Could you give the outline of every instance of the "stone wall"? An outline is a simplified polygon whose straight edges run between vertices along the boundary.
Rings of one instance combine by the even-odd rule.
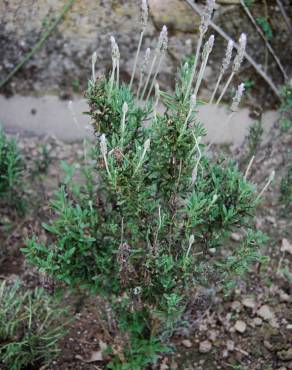
[[[85,87],[90,71],[90,63],[92,51],[97,51],[98,58],[97,65],[100,73],[109,71],[111,67],[110,46],[109,39],[111,35],[115,36],[121,50],[121,71],[123,79],[129,79],[132,63],[139,37],[139,0],[76,0],[71,10],[67,13],[62,22],[47,41],[43,49],[35,55],[5,88],[5,93],[39,94],[56,93],[65,98],[75,92],[81,92]],[[2,55],[0,63],[1,80],[33,46],[65,4],[65,0],[1,0],[0,5],[0,48]],[[164,23],[168,26],[170,34],[169,51],[159,80],[164,89],[173,86],[176,68],[184,56],[191,53],[195,48],[198,32],[199,18],[183,0],[149,0],[151,16],[143,48],[154,47],[160,28]],[[260,63],[265,64],[265,50],[260,39],[244,14],[238,0],[218,0],[214,18],[215,22],[236,39],[242,31],[247,32],[249,38],[248,49]],[[291,43],[278,9],[272,4],[267,8],[272,24],[277,31],[272,42],[278,50],[281,58],[288,68],[288,61],[291,55]],[[224,51],[225,43],[218,36],[201,94],[207,96],[214,83]],[[252,79],[258,88],[257,96],[264,87],[265,100],[267,95],[266,87],[246,63],[242,70],[242,75],[235,80],[235,84],[241,80]],[[281,84],[281,77],[271,58],[268,56],[269,73]],[[263,6],[261,0],[252,7],[256,16],[263,15]]]

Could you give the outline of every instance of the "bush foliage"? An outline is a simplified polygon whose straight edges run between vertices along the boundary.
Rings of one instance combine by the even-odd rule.
[[[153,113],[153,104],[138,106],[126,85],[112,87],[110,82],[104,77],[89,82],[87,94],[92,122],[98,140],[93,152],[96,164],[82,168],[85,180],[82,184],[72,181],[72,168],[67,167],[67,179],[51,204],[55,216],[53,221],[44,227],[51,235],[52,243],[46,245],[38,241],[36,237],[29,241],[24,251],[29,261],[53,277],[75,287],[83,287],[106,297],[112,302],[120,330],[127,333],[129,346],[125,346],[125,357],[131,365],[118,365],[120,359],[114,361],[112,366],[116,369],[138,369],[155,360],[165,341],[182,324],[182,315],[196,288],[203,286],[216,290],[221,286],[230,287],[238,277],[248,270],[251,263],[260,260],[259,246],[263,236],[252,229],[251,223],[257,202],[253,185],[244,179],[234,162],[223,158],[214,163],[205,152],[200,140],[205,134],[204,127],[196,120],[196,110],[192,111],[186,125],[190,102],[184,102],[183,96],[186,74],[184,67],[174,95],[160,93],[167,110],[162,114]],[[227,247],[229,234],[237,229],[245,230],[245,237],[240,245]],[[125,116],[125,102],[128,108]]]

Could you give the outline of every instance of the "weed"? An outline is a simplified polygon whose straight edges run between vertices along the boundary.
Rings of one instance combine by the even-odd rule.
[[[248,140],[248,147],[249,151],[248,152],[248,156],[249,158],[255,155],[257,151],[258,150],[262,140],[263,130],[261,119],[252,123],[249,128],[249,132],[247,140]]]
[[[24,166],[18,149],[15,140],[8,138],[5,134],[2,128],[0,126],[0,198],[2,201],[12,203],[20,206],[21,200],[21,177]]]
[[[64,324],[60,322],[64,316],[65,311],[57,306],[49,296],[41,289],[36,289],[32,291],[25,291],[18,282],[11,286],[7,286],[4,281],[0,286],[0,364],[10,370],[20,370],[28,366],[32,369],[37,369],[43,365],[46,365],[59,353],[58,342],[64,335]]]

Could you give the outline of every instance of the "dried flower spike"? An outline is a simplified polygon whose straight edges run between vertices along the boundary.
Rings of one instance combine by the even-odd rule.
[[[204,36],[207,31],[212,15],[214,8],[215,4],[215,0],[207,0],[207,3],[204,11],[201,18],[200,31],[200,35],[197,46],[195,55],[195,59],[193,64],[192,69],[189,80],[187,84],[184,99],[185,102],[189,97],[189,96],[193,82],[195,78],[196,71],[199,57]]]
[[[239,46],[237,54],[234,60],[233,70],[235,74],[239,69],[243,60],[245,52],[247,41],[247,39],[246,34],[242,33],[239,40]]]
[[[92,80],[95,84],[96,80],[95,67],[97,59],[97,54],[95,51],[92,55]]]
[[[105,156],[107,155],[107,143],[106,139],[105,134],[102,134],[100,138],[100,147],[102,155]]]
[[[122,108],[123,113],[126,114],[128,111],[128,104],[125,102],[124,101]]]
[[[148,7],[147,0],[142,0],[141,11],[141,25],[142,27],[139,40],[138,46],[135,58],[134,63],[133,69],[129,86],[130,91],[131,90],[136,71],[137,65],[138,60],[144,35],[146,28],[148,20]]]
[[[228,45],[226,49],[226,53],[224,58],[222,62],[221,73],[224,74],[228,68],[229,67],[232,56],[232,52],[233,50],[234,44],[233,40],[229,40]]]
[[[192,246],[195,240],[194,236],[192,233],[189,238],[189,242],[188,249],[186,254],[186,258],[187,258],[190,252]]]
[[[162,50],[166,50],[167,49],[168,41],[168,31],[166,25],[164,25],[161,30],[157,46],[156,51],[158,52]]]
[[[147,48],[145,54],[141,67],[140,71],[140,75],[139,84],[137,92],[137,98],[139,97],[141,88],[142,86],[143,79],[147,68],[148,68],[150,60],[151,50],[150,48]]]
[[[244,83],[241,83],[238,87],[238,88],[232,102],[231,108],[230,108],[232,112],[237,112],[238,110],[239,105],[242,98],[243,93],[245,89],[245,87]]]
[[[148,21],[148,7],[147,0],[142,0],[141,7],[141,23],[142,31],[146,29]]]
[[[112,58],[113,60],[117,60],[120,59],[120,54],[118,44],[116,42],[114,37],[112,35],[110,39],[111,40],[112,54]]]
[[[232,71],[218,99],[216,103],[216,105],[218,105],[222,99],[234,76],[235,73],[237,73],[243,60],[245,53],[246,46],[247,40],[246,34],[242,33],[239,40],[239,45],[238,50],[236,56],[234,60]]]
[[[151,84],[146,101],[146,104],[149,97],[155,82],[161,63],[163,55],[163,53],[161,56],[161,52],[166,50],[168,41],[167,31],[167,27],[164,25],[161,30],[158,42],[155,50],[154,57],[151,64],[148,74],[146,82],[140,98],[142,101],[144,97],[153,71],[154,66],[159,56],[159,60],[154,77]]]
[[[209,102],[210,105],[213,101],[217,92],[219,86],[224,74],[228,68],[229,67],[232,56],[232,52],[233,50],[234,44],[233,40],[229,40],[226,50],[225,55],[222,62],[221,69],[219,76],[217,80],[216,85],[213,92]]]
[[[150,146],[150,139],[148,138],[145,142],[143,146],[144,148],[141,156],[137,166],[133,174],[134,176],[138,170],[141,166],[142,164],[147,151],[149,150]]]
[[[201,34],[205,34],[206,33],[211,19],[215,4],[215,0],[207,0],[206,6],[204,11],[202,15],[201,22],[199,29]]]
[[[202,58],[203,58],[201,67],[199,73],[195,88],[194,93],[194,94],[196,97],[199,90],[205,71],[207,64],[209,56],[213,48],[215,39],[214,35],[211,35],[208,40],[205,44],[203,49]]]

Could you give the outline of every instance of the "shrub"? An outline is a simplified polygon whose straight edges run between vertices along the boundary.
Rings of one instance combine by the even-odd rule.
[[[8,139],[4,132],[0,126],[0,199],[7,201],[12,201],[14,202],[19,199],[19,189],[21,186],[21,173],[23,169],[23,165],[20,154],[17,147],[15,140]]]
[[[169,337],[178,329],[187,324],[183,318],[187,306],[202,285],[214,293],[221,287],[230,289],[238,277],[247,272],[252,262],[261,261],[259,249],[263,236],[251,228],[254,211],[259,199],[252,184],[247,181],[233,161],[223,158],[213,163],[205,151],[205,145],[200,142],[206,131],[196,118],[197,105],[196,96],[214,39],[210,36],[203,50],[203,62],[199,73],[194,95],[189,93],[198,58],[191,64],[181,67],[174,95],[163,92],[155,85],[155,100],[149,98],[150,92],[145,100],[139,103],[130,86],[119,82],[119,52],[116,42],[112,38],[113,56],[113,70],[109,78],[102,76],[96,78],[94,68],[96,54],[93,58],[93,77],[88,85],[87,96],[91,121],[97,138],[93,153],[95,163],[82,168],[85,181],[78,183],[73,180],[73,168],[67,166],[65,182],[51,204],[55,219],[43,226],[50,235],[51,243],[45,245],[35,237],[28,242],[24,252],[28,260],[42,271],[73,287],[83,287],[106,297],[111,304],[117,328],[122,336],[123,347],[111,348],[116,355],[108,366],[114,369],[141,369],[156,361],[159,352],[166,351]],[[152,63],[162,58],[166,40],[166,30],[164,27]],[[232,231],[241,229],[245,236],[240,245],[231,245],[228,237]],[[226,89],[242,60],[242,47],[235,60],[236,67],[224,89]],[[244,88],[241,84],[232,106],[235,111]],[[152,89],[156,76],[151,84],[149,74],[140,97],[144,95],[148,85]],[[157,113],[158,98],[166,108],[164,114]],[[208,17],[204,17],[200,29],[202,37],[206,31],[204,23]],[[242,36],[241,41],[244,46],[246,39]]]
[[[65,311],[59,308],[49,296],[47,296],[43,290],[38,288],[32,291],[25,291],[18,282],[11,286],[7,286],[4,281],[0,286],[0,363],[5,369],[14,370],[20,370],[27,366],[31,369],[37,369],[42,365],[47,364],[59,353],[58,343],[59,339],[64,335],[64,324],[61,323],[61,319],[64,315]]]

